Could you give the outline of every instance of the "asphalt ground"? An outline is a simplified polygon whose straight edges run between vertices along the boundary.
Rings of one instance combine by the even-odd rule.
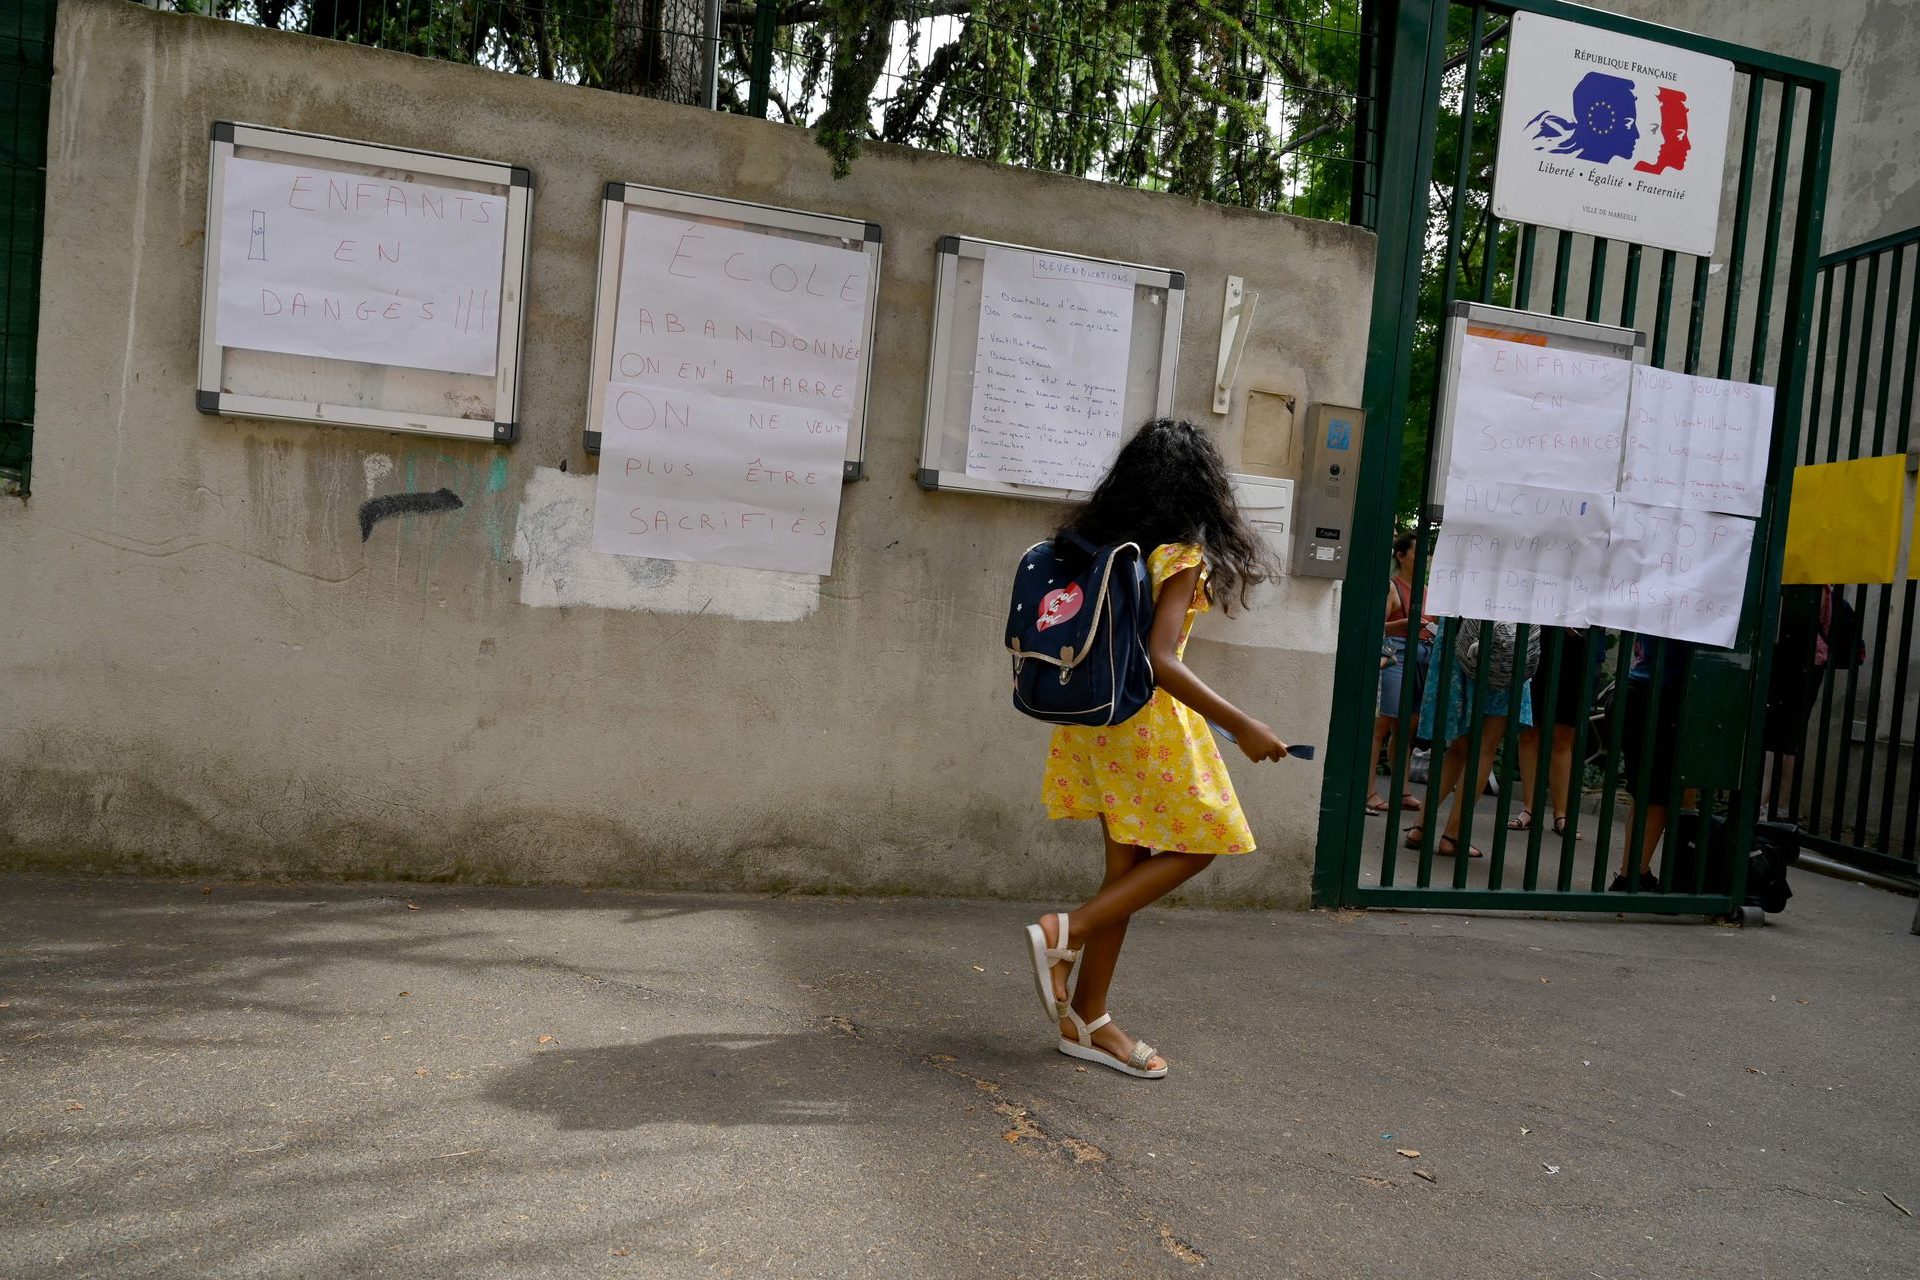
[[[1800,874],[1790,909],[1765,930],[1651,919],[1156,910],[1137,920],[1114,992],[1121,1023],[1159,1045],[1175,1068],[1163,1082],[1137,1082],[1060,1056],[1023,968],[1020,928],[1038,908],[1011,903],[643,894],[609,891],[0,877],[0,1275],[15,1277],[1021,1276],[1538,1277],[1906,1277],[1920,1266],[1920,1197],[1920,950],[1910,898]]]

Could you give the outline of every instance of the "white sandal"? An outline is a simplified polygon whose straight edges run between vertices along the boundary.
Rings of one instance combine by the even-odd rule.
[[[1055,1022],[1065,1014],[1065,1002],[1057,1000],[1053,993],[1051,971],[1054,964],[1064,961],[1072,962],[1068,980],[1070,996],[1078,973],[1082,951],[1068,949],[1068,915],[1064,912],[1055,914],[1058,925],[1058,946],[1047,947],[1043,929],[1037,923],[1026,926],[1027,941],[1040,999],[1049,1019]]]
[[[1127,1060],[1123,1060],[1092,1044],[1092,1033],[1112,1022],[1112,1012],[1104,1013],[1090,1023],[1083,1020],[1071,1006],[1063,1006],[1062,1016],[1072,1019],[1079,1042],[1061,1037],[1058,1045],[1059,1051],[1072,1057],[1099,1064],[1140,1079],[1158,1079],[1168,1075],[1168,1067],[1148,1068],[1146,1064],[1158,1055],[1157,1050],[1143,1040],[1136,1040]]]

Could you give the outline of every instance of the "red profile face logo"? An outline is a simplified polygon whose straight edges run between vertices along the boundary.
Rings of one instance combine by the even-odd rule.
[[[1083,603],[1083,594],[1078,583],[1063,589],[1059,589],[1049,593],[1043,598],[1036,626],[1038,630],[1043,631],[1067,621],[1078,613]]]
[[[1634,166],[1636,171],[1657,174],[1672,170],[1684,170],[1691,148],[1689,136],[1689,115],[1685,93],[1676,89],[1661,87],[1657,92],[1660,114],[1658,129],[1660,144],[1658,153],[1652,162],[1641,161]]]

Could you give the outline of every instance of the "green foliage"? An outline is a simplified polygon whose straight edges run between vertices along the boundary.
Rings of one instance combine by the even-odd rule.
[[[867,141],[886,141],[1252,207],[1344,220],[1351,183],[1360,0],[779,0],[768,99],[775,117],[813,128],[837,175],[845,175]],[[672,60],[698,57],[698,41],[658,32],[678,6],[666,0],[170,0],[174,8],[616,91],[673,95]],[[722,109],[745,110],[752,71],[756,2],[731,0],[723,6],[720,79]]]

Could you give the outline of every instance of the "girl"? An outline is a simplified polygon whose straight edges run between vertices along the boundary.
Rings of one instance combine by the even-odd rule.
[[[1148,644],[1157,686],[1149,706],[1118,727],[1057,727],[1051,745],[1043,789],[1050,818],[1099,818],[1105,843],[1106,873],[1101,891],[1073,911],[1046,914],[1026,930],[1039,995],[1050,1019],[1059,1020],[1060,1051],[1143,1079],[1166,1075],[1166,1059],[1113,1024],[1106,1005],[1109,987],[1131,916],[1197,874],[1217,855],[1251,853],[1255,845],[1207,722],[1221,726],[1251,761],[1282,759],[1288,750],[1270,728],[1221,698],[1185,666],[1182,656],[1196,615],[1216,599],[1227,608],[1265,577],[1258,542],[1238,511],[1225,462],[1209,437],[1190,423],[1164,419],[1148,423],[1119,453],[1106,477],[1064,527],[1098,546],[1134,541],[1146,552],[1157,601]]]

